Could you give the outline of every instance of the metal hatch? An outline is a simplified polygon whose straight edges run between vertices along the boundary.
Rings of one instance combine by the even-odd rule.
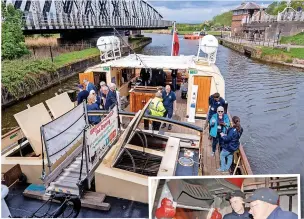
[[[194,207],[210,208],[214,201],[216,197],[221,197],[230,192],[234,190],[240,190],[240,188],[236,186],[224,179],[174,179],[167,182],[168,187],[173,197],[173,200],[179,205]]]
[[[123,152],[124,150],[124,146],[130,142],[134,135],[137,128],[149,105],[152,100],[153,99],[150,99],[143,108],[143,109],[136,114],[127,127],[124,131],[124,132],[120,139],[121,143],[119,150],[119,152],[115,154],[113,161],[113,166],[115,165],[119,157]]]

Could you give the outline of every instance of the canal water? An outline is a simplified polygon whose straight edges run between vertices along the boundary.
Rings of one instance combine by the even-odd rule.
[[[225,79],[226,85],[226,99],[229,103],[229,109],[232,114],[241,117],[241,123],[244,129],[244,133],[241,139],[253,171],[256,174],[302,173],[304,175],[304,106],[304,70],[277,65],[272,65],[252,60],[240,54],[222,46],[219,46],[216,63]],[[6,109],[2,113],[2,133],[17,125],[13,117],[14,114],[25,109],[27,104],[34,105],[51,97],[57,92],[59,88],[66,89],[74,88],[78,81],[78,75],[70,80],[18,104]],[[170,55],[171,49],[171,36],[159,34],[145,34],[153,38],[152,43],[145,47],[141,53],[152,55]],[[187,55],[193,55],[197,53],[198,41],[184,40],[180,35],[180,54]]]

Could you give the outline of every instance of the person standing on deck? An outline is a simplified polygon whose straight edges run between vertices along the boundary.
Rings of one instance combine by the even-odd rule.
[[[220,106],[224,107],[225,103],[225,101],[222,97],[221,98],[219,93],[215,93],[209,97],[209,109],[207,118],[209,122],[210,120],[215,113],[216,115],[217,109]],[[209,134],[210,132],[211,127],[209,125]]]
[[[168,117],[170,119],[172,118],[173,114],[175,114],[177,108],[176,107],[176,96],[175,94],[171,89],[170,85],[166,85],[165,89],[162,93],[163,104],[166,110],[164,117]],[[172,125],[170,124],[169,123],[168,130],[170,130],[172,129]],[[162,127],[160,128],[164,128],[166,127],[166,123],[163,123]]]
[[[245,202],[250,203],[250,209],[249,213],[253,216],[254,219],[297,219],[298,217],[295,213],[287,211],[284,211],[278,206],[279,196],[275,190],[268,188],[259,188],[258,190],[257,188],[249,198],[245,200]]]
[[[120,96],[120,92],[118,91],[115,83],[110,83],[109,87],[110,91],[114,93],[116,97],[116,99],[118,106],[119,111],[121,111],[121,105]]]
[[[217,170],[222,171],[227,171],[229,170],[232,163],[233,157],[234,152],[238,150],[240,145],[240,141],[239,140],[243,132],[243,129],[240,124],[240,118],[236,116],[232,117],[233,127],[229,128],[228,127],[227,134],[221,133],[220,133],[222,140],[223,144],[222,145],[222,150],[220,154],[220,159],[221,165],[220,169]],[[226,159],[227,157],[227,161],[226,163]]]
[[[232,213],[227,214],[222,218],[225,219],[249,219],[251,218],[249,212],[245,210],[245,204],[244,200],[245,196],[244,193],[239,190],[234,190],[236,191],[231,192],[227,198],[229,200],[232,210],[233,210]]]
[[[83,81],[86,86],[86,89],[89,93],[92,89],[93,90],[96,92],[96,88],[95,85],[94,85],[86,79],[83,80]]]
[[[94,96],[95,98],[95,102],[99,107],[101,103],[100,97],[96,94],[97,93],[93,90],[91,90],[89,94],[90,95]]]
[[[93,94],[92,94],[88,96],[87,103],[87,110],[88,112],[94,110],[100,110],[100,109],[97,103],[95,102],[96,98]],[[101,121],[101,117],[99,116],[88,116],[89,123],[93,125],[95,125],[99,123]]]
[[[89,92],[86,90],[84,90],[84,86],[81,84],[79,84],[78,87],[80,92],[78,93],[77,98],[77,105],[81,104],[83,101],[84,100],[86,100],[89,95]]]
[[[220,133],[226,133],[228,127],[229,129],[230,125],[230,121],[228,115],[224,113],[224,107],[220,106],[217,109],[217,113],[212,116],[210,122],[210,135],[212,138],[213,139],[212,144],[212,151],[211,156],[214,156],[216,149],[217,143],[219,143],[220,149],[221,150],[222,141]]]
[[[102,87],[102,92],[105,96],[104,101],[104,108],[105,110],[109,110],[113,105],[117,104],[116,96],[113,92],[109,90],[109,87],[105,86]]]
[[[163,117],[166,110],[163,104],[162,95],[160,92],[157,92],[154,98],[149,105],[149,106],[148,110],[150,115],[154,116]],[[155,130],[159,130],[161,123],[162,122],[153,121],[152,124],[152,129]]]
[[[178,70],[177,69],[173,69],[171,73],[172,81],[172,86],[174,93],[177,89],[177,80]]]

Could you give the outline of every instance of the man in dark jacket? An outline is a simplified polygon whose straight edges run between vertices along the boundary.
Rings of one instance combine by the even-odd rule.
[[[221,98],[219,93],[215,93],[209,97],[209,107],[210,105],[208,116],[208,121],[210,121],[211,117],[215,114],[217,113],[217,108],[220,106],[224,107],[225,105],[225,101],[222,97]]]
[[[244,203],[245,194],[239,190],[236,190],[234,191],[228,195],[227,199],[228,199],[231,205],[232,211],[233,209],[232,213],[227,214],[222,218],[225,219],[247,219],[251,218],[249,212],[245,210]]]
[[[109,90],[109,87],[105,86],[103,86],[102,89],[103,94],[105,95],[105,99],[104,106],[105,110],[109,110],[114,104],[117,104],[116,94]]]
[[[257,219],[261,218],[274,219],[297,219],[298,217],[295,213],[287,211],[284,211],[278,206],[279,196],[275,190],[268,188],[260,188],[256,190],[255,190],[253,194],[246,200],[244,201],[250,203],[250,209],[249,213],[252,214],[253,218]]]
[[[79,84],[78,87],[80,92],[78,93],[77,98],[77,105],[81,104],[83,101],[84,100],[86,100],[89,95],[89,92],[86,90],[84,90],[84,86],[81,84]]]
[[[177,69],[173,69],[171,73],[172,81],[172,90],[175,92],[177,89],[177,78],[178,70]]]

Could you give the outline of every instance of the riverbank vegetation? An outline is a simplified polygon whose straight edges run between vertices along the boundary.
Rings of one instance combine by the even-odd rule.
[[[38,80],[42,77],[49,78],[56,73],[57,69],[71,63],[85,59],[90,57],[99,55],[100,51],[96,48],[85,49],[85,50],[67,53],[56,56],[52,62],[50,58],[46,59],[29,59],[27,58],[11,60],[4,60],[2,63],[2,83],[5,88],[15,97],[19,97],[21,93],[28,93],[24,91],[28,91],[30,93],[34,86],[39,87]]]
[[[6,6],[4,2],[2,2],[2,25],[1,23],[2,29],[1,48],[2,50],[1,59],[12,59],[19,58],[26,54],[29,54],[29,52],[25,45],[24,40],[24,36],[21,28],[23,24],[22,19],[22,13],[20,10],[16,10],[12,4]]]
[[[297,59],[303,59],[304,61],[304,49],[300,48],[291,48],[289,52],[284,49],[274,48],[264,47],[260,47],[262,53],[261,54],[261,58],[269,60],[280,61],[291,63],[295,57]]]
[[[304,32],[302,32],[293,36],[282,36],[280,42],[282,44],[288,44],[290,43],[292,45],[304,45]]]

